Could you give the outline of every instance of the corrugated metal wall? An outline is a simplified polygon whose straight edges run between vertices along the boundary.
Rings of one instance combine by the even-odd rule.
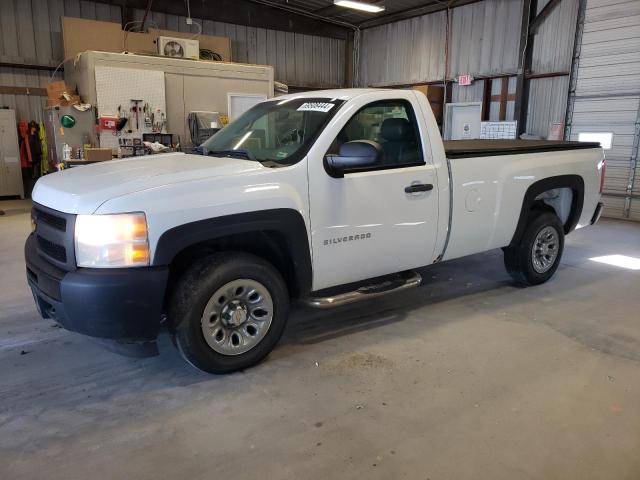
[[[564,123],[569,87],[569,76],[560,76],[558,77],[542,78],[530,80],[527,125],[527,133],[539,136],[543,138],[547,137],[552,123]]]
[[[449,73],[450,77],[455,77],[460,74],[470,73],[474,75],[490,76],[517,72],[518,50],[522,9],[522,0],[487,0],[451,10],[451,19],[450,62]]]
[[[0,62],[56,67],[63,58],[63,47],[60,20],[60,16],[71,16],[99,20],[120,22],[120,7],[87,1],[73,0],[0,0]],[[51,78],[51,71],[19,68],[0,67],[0,85],[7,86],[34,87],[45,87]],[[0,94],[0,106],[7,106],[16,110],[18,119],[38,120],[42,119],[42,109],[46,104],[46,98],[38,96]],[[63,77],[58,72],[54,79],[58,80]]]
[[[444,79],[445,61],[444,57],[446,13],[441,12],[364,30],[362,34],[359,69],[357,83],[361,86],[387,86],[440,81]],[[451,10],[449,79],[467,73],[477,77],[487,76],[514,75],[518,72],[518,50],[523,2],[519,0],[487,0]],[[537,74],[570,71],[577,14],[579,0],[563,0],[545,20],[534,39],[532,71]],[[551,123],[564,121],[567,101],[568,77],[532,79],[529,96],[527,133],[546,137]],[[468,87],[453,86],[452,101],[482,101],[482,81],[478,80]],[[513,118],[513,102],[510,102],[507,119]],[[538,12],[545,6],[548,0],[540,0],[538,4]]]
[[[562,0],[559,4],[545,20],[540,27],[534,39],[532,69],[534,73],[543,73],[565,71],[570,69],[572,60],[575,31],[579,0]],[[549,0],[538,0],[537,14],[541,11]]]
[[[359,86],[383,86],[430,82],[442,80],[445,74],[445,46],[446,12],[440,12],[363,30],[362,34],[358,81]],[[451,10],[449,79],[461,73],[486,76],[517,72],[517,66],[519,33],[522,4],[522,0],[487,0]]]
[[[265,64],[274,66],[276,80],[294,86],[321,88],[331,88],[344,86],[345,70],[345,41],[339,39],[272,30],[198,19],[193,19],[202,25],[202,34],[230,37],[232,44],[232,55],[235,62]],[[152,11],[150,16],[153,24],[160,28],[184,32],[197,31],[196,27],[191,28],[186,23],[186,17],[165,14]],[[133,13],[135,18],[141,20],[144,12],[139,9]]]
[[[444,79],[444,56],[446,17],[444,11],[427,15],[363,30],[361,36],[359,58],[357,86],[383,86],[430,82]]]
[[[539,74],[558,72],[569,72],[571,67],[579,0],[562,0],[540,27],[534,38],[532,65],[532,73]],[[565,122],[566,109],[569,86],[569,76],[559,76],[547,78],[530,79],[527,125],[527,133],[538,135],[546,139],[552,122]],[[549,0],[538,2],[538,14]]]
[[[578,139],[580,132],[613,132],[613,145],[611,150],[606,151],[607,166],[605,185],[605,215],[615,217],[640,220],[640,168],[638,164],[638,144],[640,140],[640,2],[636,0],[587,0],[578,59],[574,68],[575,91],[571,98],[570,133],[571,139]]]
[[[325,88],[343,86],[345,73],[345,44],[344,40],[241,26],[206,20],[196,20],[202,24],[203,33],[230,37],[232,41],[232,53],[234,61],[274,65],[276,80],[296,86]],[[62,60],[63,52],[60,17],[68,16],[121,23],[121,7],[83,0],[0,0],[0,62],[56,67]],[[49,80],[51,72],[21,68],[0,67],[0,85],[44,87]],[[18,118],[38,119],[45,102],[44,97],[31,97],[24,95],[0,95],[0,106],[8,106],[17,110]],[[185,18],[152,12],[151,19],[158,27],[182,31],[186,30]],[[134,15],[141,20],[143,12],[138,10]]]

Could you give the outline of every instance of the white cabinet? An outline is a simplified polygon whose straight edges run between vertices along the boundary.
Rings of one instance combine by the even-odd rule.
[[[6,109],[0,109],[0,196],[16,196],[24,197],[20,160],[15,111]]]

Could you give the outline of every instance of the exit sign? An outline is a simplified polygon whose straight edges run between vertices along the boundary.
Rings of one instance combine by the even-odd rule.
[[[464,74],[466,75],[461,75],[458,77],[458,81],[459,85],[463,86],[467,86],[471,85],[472,79],[470,75],[468,74]]]

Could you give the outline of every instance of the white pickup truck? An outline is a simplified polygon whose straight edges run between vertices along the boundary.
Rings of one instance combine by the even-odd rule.
[[[558,267],[566,233],[597,222],[601,209],[600,196],[604,174],[604,155],[598,144],[542,141],[443,141],[425,95],[411,90],[349,89],[292,94],[260,103],[202,144],[205,155],[176,153],[105,162],[48,175],[38,181],[33,193],[33,231],[25,245],[27,277],[40,313],[73,331],[108,340],[120,349],[135,348],[140,355],[157,354],[156,337],[164,321],[186,361],[203,370],[219,374],[245,368],[261,360],[275,347],[285,327],[292,299],[323,309],[419,285],[420,277],[413,269],[491,249],[503,248],[506,268],[516,281],[530,286],[547,281]]]

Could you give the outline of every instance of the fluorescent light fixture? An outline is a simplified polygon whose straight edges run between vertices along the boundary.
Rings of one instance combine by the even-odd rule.
[[[594,257],[589,259],[596,262],[597,262],[628,269],[633,270],[640,270],[640,258],[638,258],[622,255],[607,255],[609,256]]]
[[[607,132],[598,133],[586,132],[581,132],[578,137],[578,141],[583,142],[599,142],[601,146],[604,150],[610,150],[612,147],[613,133]]]
[[[372,13],[377,13],[385,10],[385,7],[381,5],[376,5],[364,2],[352,0],[334,0],[334,4],[342,7],[354,9]]]

